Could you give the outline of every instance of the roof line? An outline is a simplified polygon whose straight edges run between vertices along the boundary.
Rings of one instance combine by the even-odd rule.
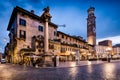
[[[21,12],[34,18],[38,20],[41,20],[42,22],[41,16],[39,16],[24,9],[18,6],[14,7],[14,8],[12,12],[8,26],[7,30],[9,31],[11,27],[12,23],[14,20],[17,14],[17,12]],[[57,28],[58,26],[55,24],[51,22],[49,22],[49,25],[51,25]]]

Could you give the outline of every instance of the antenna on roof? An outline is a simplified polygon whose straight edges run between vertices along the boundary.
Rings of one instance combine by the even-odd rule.
[[[62,25],[56,25],[59,27],[66,27],[66,25],[64,24]]]

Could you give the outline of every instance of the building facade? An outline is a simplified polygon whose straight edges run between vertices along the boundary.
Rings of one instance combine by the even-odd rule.
[[[112,45],[112,41],[110,40],[106,40],[98,42],[98,45],[104,46],[108,46],[107,50],[108,49],[109,52],[110,50],[110,55],[114,55]]]
[[[113,57],[120,58],[120,44],[117,44],[113,46],[113,52],[115,56]]]
[[[50,18],[47,24],[45,19],[45,22],[42,18],[48,16],[49,14],[46,15],[47,16],[42,16],[44,15],[44,13],[40,16],[35,15],[33,9],[32,11],[28,11],[21,8],[17,6],[16,6],[13,11],[9,22],[7,30],[9,31],[9,35],[10,41],[6,46],[6,54],[10,56],[8,58],[9,62],[16,63],[24,62],[24,60],[31,61],[32,58],[35,57],[38,59],[38,58],[42,58],[42,57],[46,52],[51,54],[53,55],[60,56],[58,57],[62,60],[75,60],[76,56],[76,53],[78,50],[79,54],[79,58],[82,59],[87,59],[91,57],[93,52],[93,45],[87,43],[82,37],[78,36],[72,36],[64,33],[60,31],[57,31],[58,26],[50,21],[52,20]],[[48,25],[48,29],[47,33],[46,32],[46,25]],[[48,49],[44,46],[48,45]],[[47,38],[48,40],[47,45],[46,42]],[[49,11],[49,9],[46,11],[45,12]],[[47,36],[46,38],[46,34],[47,34],[48,34]]]
[[[108,46],[98,45],[96,45],[95,50],[96,48],[96,52],[97,58],[107,58],[108,56],[108,51],[107,50]]]
[[[110,40],[106,40],[98,42],[98,45],[100,45],[112,47],[112,41]]]

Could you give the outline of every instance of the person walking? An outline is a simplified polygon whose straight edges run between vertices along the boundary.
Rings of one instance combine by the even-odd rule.
[[[55,68],[57,63],[56,62],[56,57],[55,55],[53,59],[54,65]]]
[[[111,58],[110,54],[109,56],[108,54],[108,62],[110,62]]]

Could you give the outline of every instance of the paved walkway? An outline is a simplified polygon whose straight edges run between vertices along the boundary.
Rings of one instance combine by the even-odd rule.
[[[26,67],[14,64],[0,64],[0,80],[120,80],[120,60],[115,60],[108,63],[106,60],[105,62],[99,61],[92,61],[91,63],[88,61],[80,61],[79,66],[81,67],[69,67],[70,65],[68,64],[73,64],[76,62],[70,62],[60,63],[61,67],[67,67],[65,68],[58,68],[60,67],[54,68],[55,67],[51,68],[38,68],[38,69],[31,67]],[[99,65],[90,65],[91,64],[101,64]],[[88,65],[89,64],[89,66],[85,66],[83,65]],[[86,64],[87,62],[88,64]],[[65,65],[62,65],[63,64]]]
[[[106,61],[78,61],[80,62],[76,61],[77,62],[73,61],[74,62],[68,61],[70,62],[66,61],[68,62],[59,62],[59,65],[58,63],[57,68],[68,67],[83,66],[88,65],[98,64],[107,63],[109,62]],[[120,63],[120,60],[111,60],[111,64],[113,62],[118,62],[119,61]]]
[[[77,62],[73,61],[59,62],[57,65],[57,67],[35,67],[38,68],[61,68],[74,67],[81,66],[94,65],[99,64],[108,63],[108,61],[103,61],[97,60],[99,61],[78,61],[80,62],[76,61]],[[120,62],[120,60],[111,60],[110,63],[119,62]],[[8,62],[7,64],[9,64]],[[29,65],[28,67],[30,67]],[[13,63],[13,65],[14,65],[14,64]],[[16,64],[15,63],[15,65],[16,65]]]

